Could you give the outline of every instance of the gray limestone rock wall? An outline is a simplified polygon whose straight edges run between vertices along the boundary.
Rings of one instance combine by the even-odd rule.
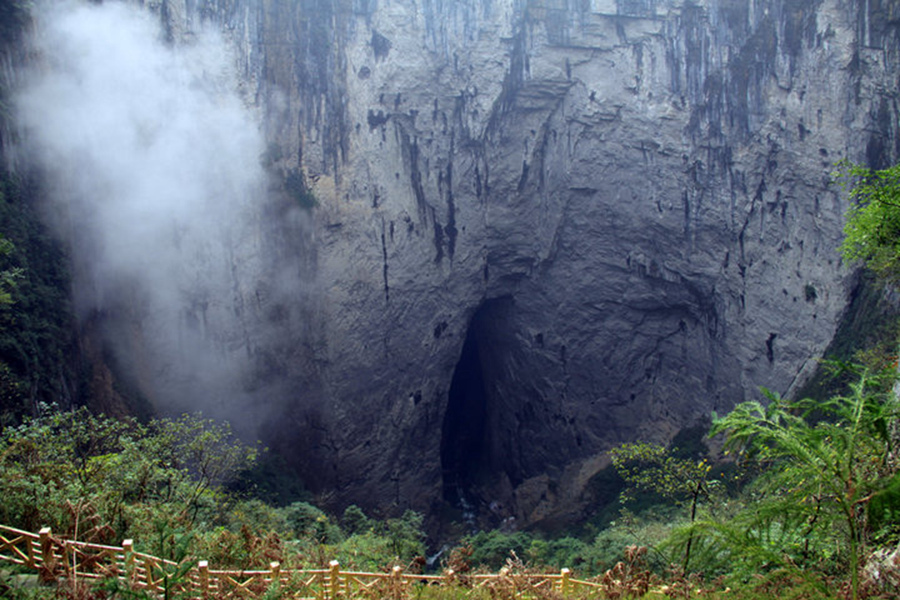
[[[273,226],[267,253],[303,252],[308,293],[278,308],[258,302],[260,315],[281,315],[280,333],[253,350],[283,381],[280,412],[268,430],[327,505],[431,512],[462,495],[483,513],[531,524],[576,515],[588,498],[583,491],[611,445],[634,439],[663,441],[703,416],[757,395],[760,385],[788,394],[805,380],[833,336],[854,280],[837,255],[846,200],[829,177],[836,161],[846,158],[884,167],[900,155],[897,96],[900,71],[900,3],[884,0],[309,0],[157,0],[173,40],[205,20],[219,24],[237,49],[243,96],[258,110],[278,173],[298,173],[318,201],[301,242]]]

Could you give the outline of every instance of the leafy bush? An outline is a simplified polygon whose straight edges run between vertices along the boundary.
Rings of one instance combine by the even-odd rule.
[[[374,527],[373,523],[357,505],[350,505],[345,510],[341,520],[341,524],[345,532],[350,535],[360,534],[370,530]]]
[[[328,556],[339,561],[342,567],[378,572],[391,565],[399,564],[405,567],[413,557],[411,556],[400,557],[396,555],[389,538],[370,530],[350,535],[338,544],[328,548]]]
[[[647,547],[649,551],[645,558],[648,565],[658,573],[662,573],[678,558],[663,552],[660,548],[670,536],[675,528],[686,523],[681,508],[670,505],[657,505],[635,514],[627,510],[622,510],[619,518],[597,534],[587,551],[585,569],[592,573],[601,573],[614,567],[617,563],[626,561],[626,549],[632,546]]]
[[[875,540],[885,545],[895,544],[900,536],[900,473],[894,475],[884,486],[881,490],[873,494],[867,505],[867,515],[869,529]]]
[[[25,419],[21,426],[5,428],[0,435],[0,494],[4,499],[0,511],[0,518],[4,523],[30,530],[46,526],[73,536],[84,534],[85,518],[106,538],[113,536],[147,539],[154,536],[160,519],[190,529],[200,522],[210,523],[216,519],[224,506],[223,484],[255,459],[256,451],[236,440],[227,426],[187,415],[175,420],[161,419],[143,425],[132,419],[118,420],[96,415],[84,408],[63,412],[45,406],[38,417]]]
[[[578,568],[586,566],[590,563],[590,546],[586,543],[579,539],[568,536],[549,540],[534,538],[526,552],[529,562],[538,567],[554,570],[558,570],[562,568]]]
[[[157,419],[144,425],[133,419],[112,419],[83,409],[60,411],[45,406],[38,417],[25,419],[21,425],[2,429],[0,442],[0,522],[33,531],[48,525],[61,535],[85,541],[119,544],[123,538],[133,537],[140,550],[173,560],[179,564],[202,557],[221,568],[260,568],[276,559],[287,567],[322,567],[335,557],[347,568],[378,570],[394,564],[406,566],[425,553],[422,515],[411,511],[384,521],[371,520],[356,506],[344,511],[348,535],[324,511],[305,501],[278,508],[254,498],[239,498],[226,486],[253,464],[258,452],[235,439],[227,425],[188,415],[175,419]]]
[[[463,538],[463,544],[471,548],[472,552],[469,559],[472,565],[491,570],[497,570],[503,566],[512,553],[523,558],[528,556],[527,551],[532,547],[533,537],[529,534],[521,531],[509,532],[498,530],[480,531],[473,535]]]
[[[808,569],[818,573],[850,576],[850,598],[858,598],[860,565],[873,523],[867,522],[867,508],[879,494],[889,494],[898,470],[893,448],[899,401],[889,385],[895,377],[893,372],[880,377],[862,371],[847,393],[819,403],[808,399],[789,401],[767,391],[768,404],[744,402],[723,418],[715,419],[711,434],[727,434],[726,447],[761,465],[760,476],[752,488],[751,502],[729,521],[701,521],[686,531],[686,542],[700,536],[710,559],[733,565],[741,563],[759,571],[776,567]]]
[[[401,517],[386,519],[382,534],[389,539],[391,550],[400,561],[407,561],[425,554],[424,534],[422,528],[424,518],[422,514],[411,510],[406,510]]]
[[[341,541],[343,535],[339,527],[319,508],[306,502],[296,502],[283,509],[288,525],[296,538],[310,538],[320,544],[335,544]]]

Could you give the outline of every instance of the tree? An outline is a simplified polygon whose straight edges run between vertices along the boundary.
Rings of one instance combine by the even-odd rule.
[[[142,451],[157,458],[158,463],[164,465],[178,485],[169,485],[170,492],[183,505],[183,515],[194,521],[200,506],[200,499],[210,492],[221,490],[225,484],[235,479],[241,471],[247,469],[255,463],[258,454],[256,448],[246,445],[236,438],[227,422],[218,422],[195,415],[184,414],[177,419],[152,420],[149,427],[151,435],[143,439]]]
[[[849,192],[852,204],[847,214],[847,220],[844,228],[845,238],[840,247],[843,257],[849,261],[861,260],[875,273],[895,286],[900,282],[900,164],[883,170],[873,170],[844,161],[835,176]]]
[[[613,465],[626,484],[626,488],[622,491],[622,500],[626,502],[634,499],[636,492],[647,492],[658,495],[665,499],[679,503],[685,502],[689,505],[690,523],[696,520],[698,507],[701,500],[710,498],[711,491],[715,488],[718,482],[708,478],[712,467],[705,458],[698,460],[676,456],[673,451],[657,444],[639,442],[624,444],[609,451]],[[690,561],[693,539],[690,535],[685,546],[682,568],[686,571]]]

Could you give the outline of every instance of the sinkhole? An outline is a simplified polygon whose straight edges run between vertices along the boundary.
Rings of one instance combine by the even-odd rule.
[[[442,426],[440,451],[443,477],[443,492],[445,500],[454,504],[471,495],[470,491],[493,478],[502,467],[494,457],[499,432],[495,431],[496,398],[498,383],[495,376],[506,346],[502,340],[513,299],[504,297],[487,301],[480,306],[471,319],[459,358],[450,385],[446,410]]]

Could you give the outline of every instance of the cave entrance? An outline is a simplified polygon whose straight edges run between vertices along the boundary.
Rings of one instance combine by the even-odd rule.
[[[490,398],[493,368],[503,345],[497,343],[497,331],[502,329],[507,309],[511,304],[511,297],[486,301],[475,313],[469,324],[462,350],[451,381],[447,406],[442,426],[441,453],[444,499],[454,504],[465,501],[469,491],[490,476],[494,462],[491,455],[492,441],[492,414]]]
[[[486,413],[487,403],[483,368],[481,363],[478,339],[476,329],[470,325],[451,381],[447,407],[442,427],[441,456],[444,496],[445,500],[452,502],[458,501],[463,490],[471,487],[478,465],[483,465],[486,443]]]

